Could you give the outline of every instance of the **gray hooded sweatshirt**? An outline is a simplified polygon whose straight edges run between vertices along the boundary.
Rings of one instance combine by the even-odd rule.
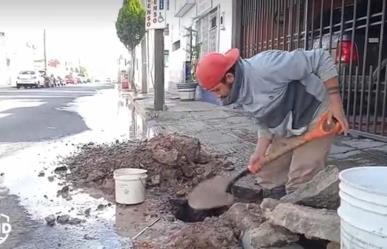
[[[262,52],[248,59],[239,59],[235,66],[235,80],[229,96],[221,100],[224,105],[234,104],[253,114],[257,121],[259,127],[258,132],[259,137],[271,138],[275,135],[285,137],[303,134],[318,115],[327,109],[328,101],[328,96],[323,82],[338,75],[337,70],[331,57],[328,52],[321,49],[306,50],[298,49],[290,52],[286,51],[272,50]]]

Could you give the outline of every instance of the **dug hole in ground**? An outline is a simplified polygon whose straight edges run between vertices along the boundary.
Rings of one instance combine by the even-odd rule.
[[[216,175],[234,175],[233,167],[226,157],[213,154],[198,139],[178,134],[158,135],[150,140],[117,142],[110,144],[97,144],[91,143],[80,146],[78,151],[68,157],[61,159],[61,167],[57,168],[56,173],[70,182],[70,188],[81,188],[95,197],[103,196],[111,202],[115,202],[115,185],[113,175],[114,170],[122,168],[138,168],[147,170],[146,191],[145,202],[135,205],[127,205],[117,204],[116,230],[130,237],[136,236],[133,242],[135,248],[177,248],[182,249],[195,248],[199,249],[224,248],[294,248],[335,248],[339,239],[339,219],[335,210],[338,206],[338,169],[330,166],[313,180],[320,184],[312,183],[280,201],[265,199],[262,203],[262,198],[244,199],[242,195],[237,198],[232,206],[204,212],[196,213],[189,212],[186,197],[197,184]]]

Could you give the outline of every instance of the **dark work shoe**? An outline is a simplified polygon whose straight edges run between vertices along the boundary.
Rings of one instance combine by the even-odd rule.
[[[286,191],[286,189],[284,185],[280,185],[282,186],[275,187],[272,189],[263,189],[263,198],[270,198],[279,200],[280,199],[287,194]]]

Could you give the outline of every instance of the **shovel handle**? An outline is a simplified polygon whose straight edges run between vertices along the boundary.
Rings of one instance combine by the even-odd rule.
[[[263,158],[261,162],[260,162],[262,166],[264,166],[274,161],[285,154],[303,145],[309,141],[305,140],[303,137],[299,137],[301,138],[296,139],[292,142],[269,154]]]
[[[296,139],[292,142],[288,144],[280,149],[266,156],[263,159],[261,163],[263,166],[277,159],[283,155],[305,144],[306,143],[316,139],[325,137],[338,134],[341,129],[340,124],[335,120],[330,112],[326,112],[322,114],[322,115],[319,121],[314,129],[308,132],[303,136]]]

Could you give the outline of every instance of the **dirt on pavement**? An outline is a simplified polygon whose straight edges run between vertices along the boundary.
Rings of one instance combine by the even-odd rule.
[[[237,234],[234,230],[232,224],[226,219],[216,217],[206,218],[203,222],[196,223],[192,223],[186,226],[178,232],[171,237],[171,242],[167,244],[164,248],[173,249],[235,249],[240,248],[237,238]]]
[[[153,192],[166,193],[172,196],[185,196],[195,186],[200,182],[217,174],[230,165],[225,159],[205,152],[202,148],[198,139],[182,135],[174,134],[160,135],[149,140],[135,142],[131,141],[121,142],[117,142],[113,144],[95,144],[91,143],[80,146],[78,151],[71,156],[63,159],[61,164],[69,169],[69,173],[65,177],[76,186],[91,188],[96,188],[103,191],[108,199],[112,199],[114,194],[114,184],[113,173],[115,169],[122,168],[139,168],[148,170],[147,189]]]

